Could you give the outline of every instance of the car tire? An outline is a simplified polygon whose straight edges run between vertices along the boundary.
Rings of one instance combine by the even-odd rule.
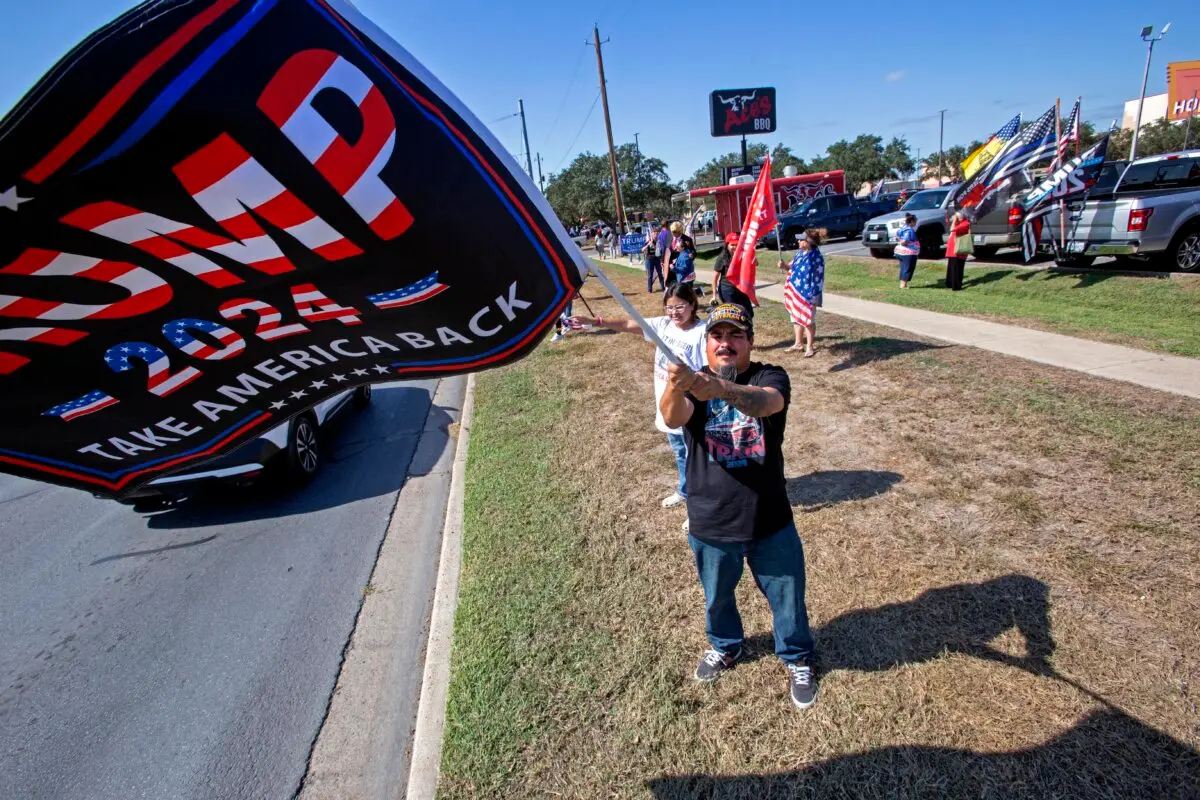
[[[877,248],[870,248],[870,252],[873,257],[879,259],[883,259],[890,258],[892,254],[890,250]]]
[[[352,399],[355,406],[360,409],[366,408],[371,403],[373,392],[371,384],[366,384],[355,389]]]
[[[1168,269],[1186,272],[1195,272],[1200,270],[1200,224],[1193,222],[1182,229],[1173,240],[1165,254],[1165,265]]]
[[[286,450],[287,477],[293,484],[302,484],[312,479],[320,468],[321,461],[319,429],[315,415],[309,412],[296,417],[289,425]]]
[[[974,249],[974,255],[976,260],[993,259],[1001,248],[994,246],[976,246]]]

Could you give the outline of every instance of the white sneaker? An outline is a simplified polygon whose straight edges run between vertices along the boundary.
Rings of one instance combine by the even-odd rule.
[[[682,524],[682,531],[686,533],[689,532],[689,524],[690,520],[686,518]]]
[[[557,331],[551,338],[550,340],[552,343],[562,341],[565,337],[564,331]]]
[[[678,492],[673,492],[672,494],[663,499],[661,504],[663,508],[671,508],[679,506],[685,502],[685,498],[678,494]]]

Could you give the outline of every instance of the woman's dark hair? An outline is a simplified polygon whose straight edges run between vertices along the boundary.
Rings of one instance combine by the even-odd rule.
[[[916,216],[911,213],[906,213],[904,220],[907,225],[911,226],[916,224],[917,220]]]
[[[694,318],[698,318],[699,299],[690,284],[680,283],[672,283],[667,286],[663,296],[663,305],[665,306],[670,299],[677,298],[692,306],[692,314]]]

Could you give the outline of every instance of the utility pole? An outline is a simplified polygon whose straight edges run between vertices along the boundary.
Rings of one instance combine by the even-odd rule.
[[[606,88],[598,25],[594,25],[594,44],[597,60],[599,76],[601,99],[603,107],[607,139],[609,148],[610,169],[616,210],[616,224],[620,233],[626,233],[625,215],[621,196],[619,180]]]
[[[945,175],[944,148],[944,116],[947,109],[943,109],[939,111],[940,118],[939,135],[939,186],[942,179]]]
[[[923,180],[922,172],[921,151],[919,146],[917,149],[916,168],[916,179],[919,185]]]
[[[527,171],[532,181],[534,176],[532,166],[530,149],[527,131],[525,114],[523,104],[523,99],[518,99],[519,114],[521,118],[522,130],[526,160]]]
[[[1133,161],[1136,157],[1137,146],[1139,138],[1142,114],[1153,48],[1155,42],[1162,39],[1167,33],[1172,23],[1168,23],[1157,36],[1153,36],[1153,26],[1145,26],[1142,30],[1140,35],[1142,39],[1148,43],[1147,57],[1145,63],[1142,87],[1137,109],[1135,124],[1133,132],[1129,160]]]
[[[540,188],[544,195],[545,190],[544,179],[542,171],[542,160],[539,152],[536,156],[536,159],[538,167],[538,176],[537,176]]]

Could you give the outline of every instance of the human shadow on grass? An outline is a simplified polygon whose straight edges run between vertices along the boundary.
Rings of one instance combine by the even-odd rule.
[[[903,480],[903,475],[894,472],[873,470],[825,470],[787,479],[786,485],[789,501],[793,507],[800,507],[807,512],[814,512],[840,503],[871,498],[885,493],[893,486]]]
[[[876,362],[884,361],[905,354],[933,349],[941,349],[953,345],[939,345],[911,340],[874,336],[835,344],[827,348],[828,352],[844,359],[827,370],[831,372],[838,372]]]
[[[1156,730],[1116,708],[1092,712],[1064,732],[1037,746],[1005,752],[981,752],[956,748],[909,745],[890,746],[816,762],[803,769],[786,773],[713,776],[698,774],[657,777],[645,783],[655,800],[773,800],[787,798],[962,798],[998,797],[1031,800],[1052,797],[1087,798],[1148,798],[1180,800],[1196,797],[1200,783],[1200,753],[1181,741]]]
[[[977,583],[964,583],[930,589],[908,601],[847,612],[814,629],[819,674],[842,670],[880,672],[899,666],[928,662],[949,653],[959,653],[1011,666],[1041,676],[1056,675],[1049,661],[1054,648],[1049,619],[1049,590],[1045,583],[1029,576],[1012,574]],[[1014,626],[1025,638],[1025,654],[1018,656],[999,650],[989,643]],[[766,634],[747,639],[748,660],[753,660],[773,653],[773,636]]]
[[[975,275],[963,281],[963,288],[969,288],[1003,280],[1015,274],[1016,270],[991,269]]]

